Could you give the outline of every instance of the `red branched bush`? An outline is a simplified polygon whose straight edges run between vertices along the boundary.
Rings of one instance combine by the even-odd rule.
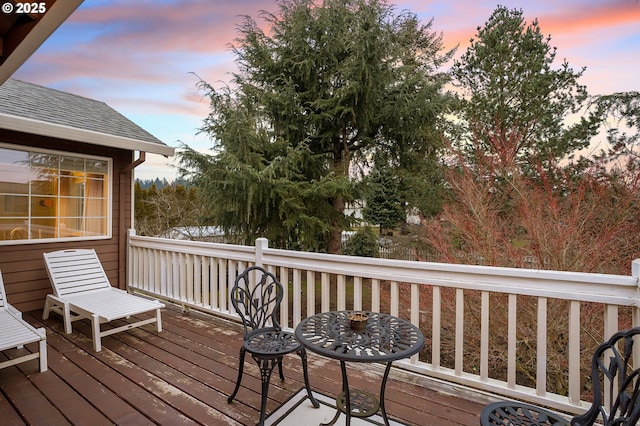
[[[472,153],[452,150],[453,157],[446,173],[447,197],[441,214],[423,223],[421,237],[433,250],[439,262],[629,275],[633,258],[640,258],[640,204],[638,167],[615,167],[595,160],[590,163],[582,162],[560,166],[552,161],[541,164],[526,162],[509,154],[517,151],[508,147],[517,145],[517,134],[509,140],[498,141],[490,138],[492,152],[476,151]],[[556,313],[547,322],[548,391],[564,394],[568,386],[566,374],[568,329],[567,301],[550,299],[547,311]],[[520,384],[534,386],[536,370],[536,298],[518,297],[518,348],[517,379]],[[491,302],[490,367],[492,377],[506,379],[506,331],[508,316],[506,296],[492,295]],[[465,292],[465,371],[474,372],[479,368],[480,302],[477,292]],[[595,304],[582,304],[581,342],[584,356],[583,373],[589,373],[588,361],[596,346],[603,341],[603,306]],[[452,366],[454,357],[455,292],[443,292],[441,363]],[[629,317],[621,311],[621,326],[629,326]],[[430,300],[421,300],[424,309],[429,310]],[[430,330],[431,324],[424,324],[423,329]]]

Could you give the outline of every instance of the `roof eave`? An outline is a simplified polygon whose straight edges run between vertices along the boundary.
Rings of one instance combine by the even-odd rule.
[[[44,42],[78,7],[84,0],[64,0],[53,3],[38,23],[25,37],[18,46],[7,58],[0,66],[0,84],[7,80]]]
[[[169,146],[161,143],[156,143],[130,138],[123,137],[61,125],[0,113],[0,128],[15,131],[43,136],[50,137],[115,148],[134,151],[139,151],[166,156],[171,156],[175,155],[175,148]]]

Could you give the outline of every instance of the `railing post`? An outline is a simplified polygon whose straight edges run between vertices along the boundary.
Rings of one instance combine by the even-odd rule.
[[[255,242],[256,247],[255,254],[255,265],[258,266],[262,267],[263,265],[263,251],[268,248],[268,239],[264,238],[257,238]]]
[[[636,259],[632,261],[632,277],[636,278],[636,283],[640,285],[640,259]]]
[[[640,327],[640,259],[636,259],[632,261],[632,276],[635,280],[636,286],[636,302],[634,307],[632,307],[632,327]],[[634,361],[633,364],[634,369],[639,368],[640,366],[640,345],[636,344],[633,350],[633,357]]]
[[[127,244],[125,249],[126,255],[126,261],[125,265],[126,271],[126,277],[125,288],[127,292],[132,292],[130,287],[133,281],[134,273],[133,269],[134,263],[132,257],[133,255],[131,245],[131,238],[137,235],[135,229],[128,229],[127,236]]]
[[[640,326],[640,259],[636,259],[632,261],[632,276],[635,280],[636,286],[636,301],[635,306],[633,309],[633,317],[632,319],[634,328]],[[637,354],[640,355],[640,345],[637,345],[639,353]]]

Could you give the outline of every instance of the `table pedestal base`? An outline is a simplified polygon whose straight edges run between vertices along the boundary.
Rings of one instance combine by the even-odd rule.
[[[392,362],[388,362],[386,366],[381,385],[380,394],[380,402],[372,393],[356,389],[350,390],[349,388],[345,361],[340,361],[343,379],[343,391],[337,396],[336,401],[337,410],[333,419],[327,423],[321,423],[320,426],[331,426],[335,424],[342,413],[346,413],[346,425],[350,425],[351,417],[370,417],[380,410],[384,421],[385,425],[389,426],[389,420],[388,420],[384,403],[385,389]]]
[[[351,415],[357,417],[368,417],[376,413],[380,407],[380,405],[376,397],[372,393],[361,390],[353,389],[355,390],[350,390],[350,403]],[[337,396],[336,401],[336,405],[340,411],[346,413],[347,407],[344,391]]]

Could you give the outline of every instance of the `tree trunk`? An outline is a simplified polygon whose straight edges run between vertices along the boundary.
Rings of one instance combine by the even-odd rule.
[[[341,254],[342,238],[342,234],[343,226],[342,222],[339,218],[335,218],[332,224],[332,228],[330,233],[329,246],[329,253],[334,254]],[[332,205],[334,209],[344,215],[345,202],[343,197],[339,196],[332,200]]]
[[[332,200],[332,206],[335,211],[335,216],[332,222],[332,228],[330,232],[329,245],[328,249],[330,254],[341,254],[342,235],[344,220],[344,213],[345,203],[343,195],[337,195]],[[343,176],[348,177],[349,163],[349,156],[348,149],[346,145],[346,130],[341,139],[334,141],[335,152],[333,162],[333,170],[336,176]]]

